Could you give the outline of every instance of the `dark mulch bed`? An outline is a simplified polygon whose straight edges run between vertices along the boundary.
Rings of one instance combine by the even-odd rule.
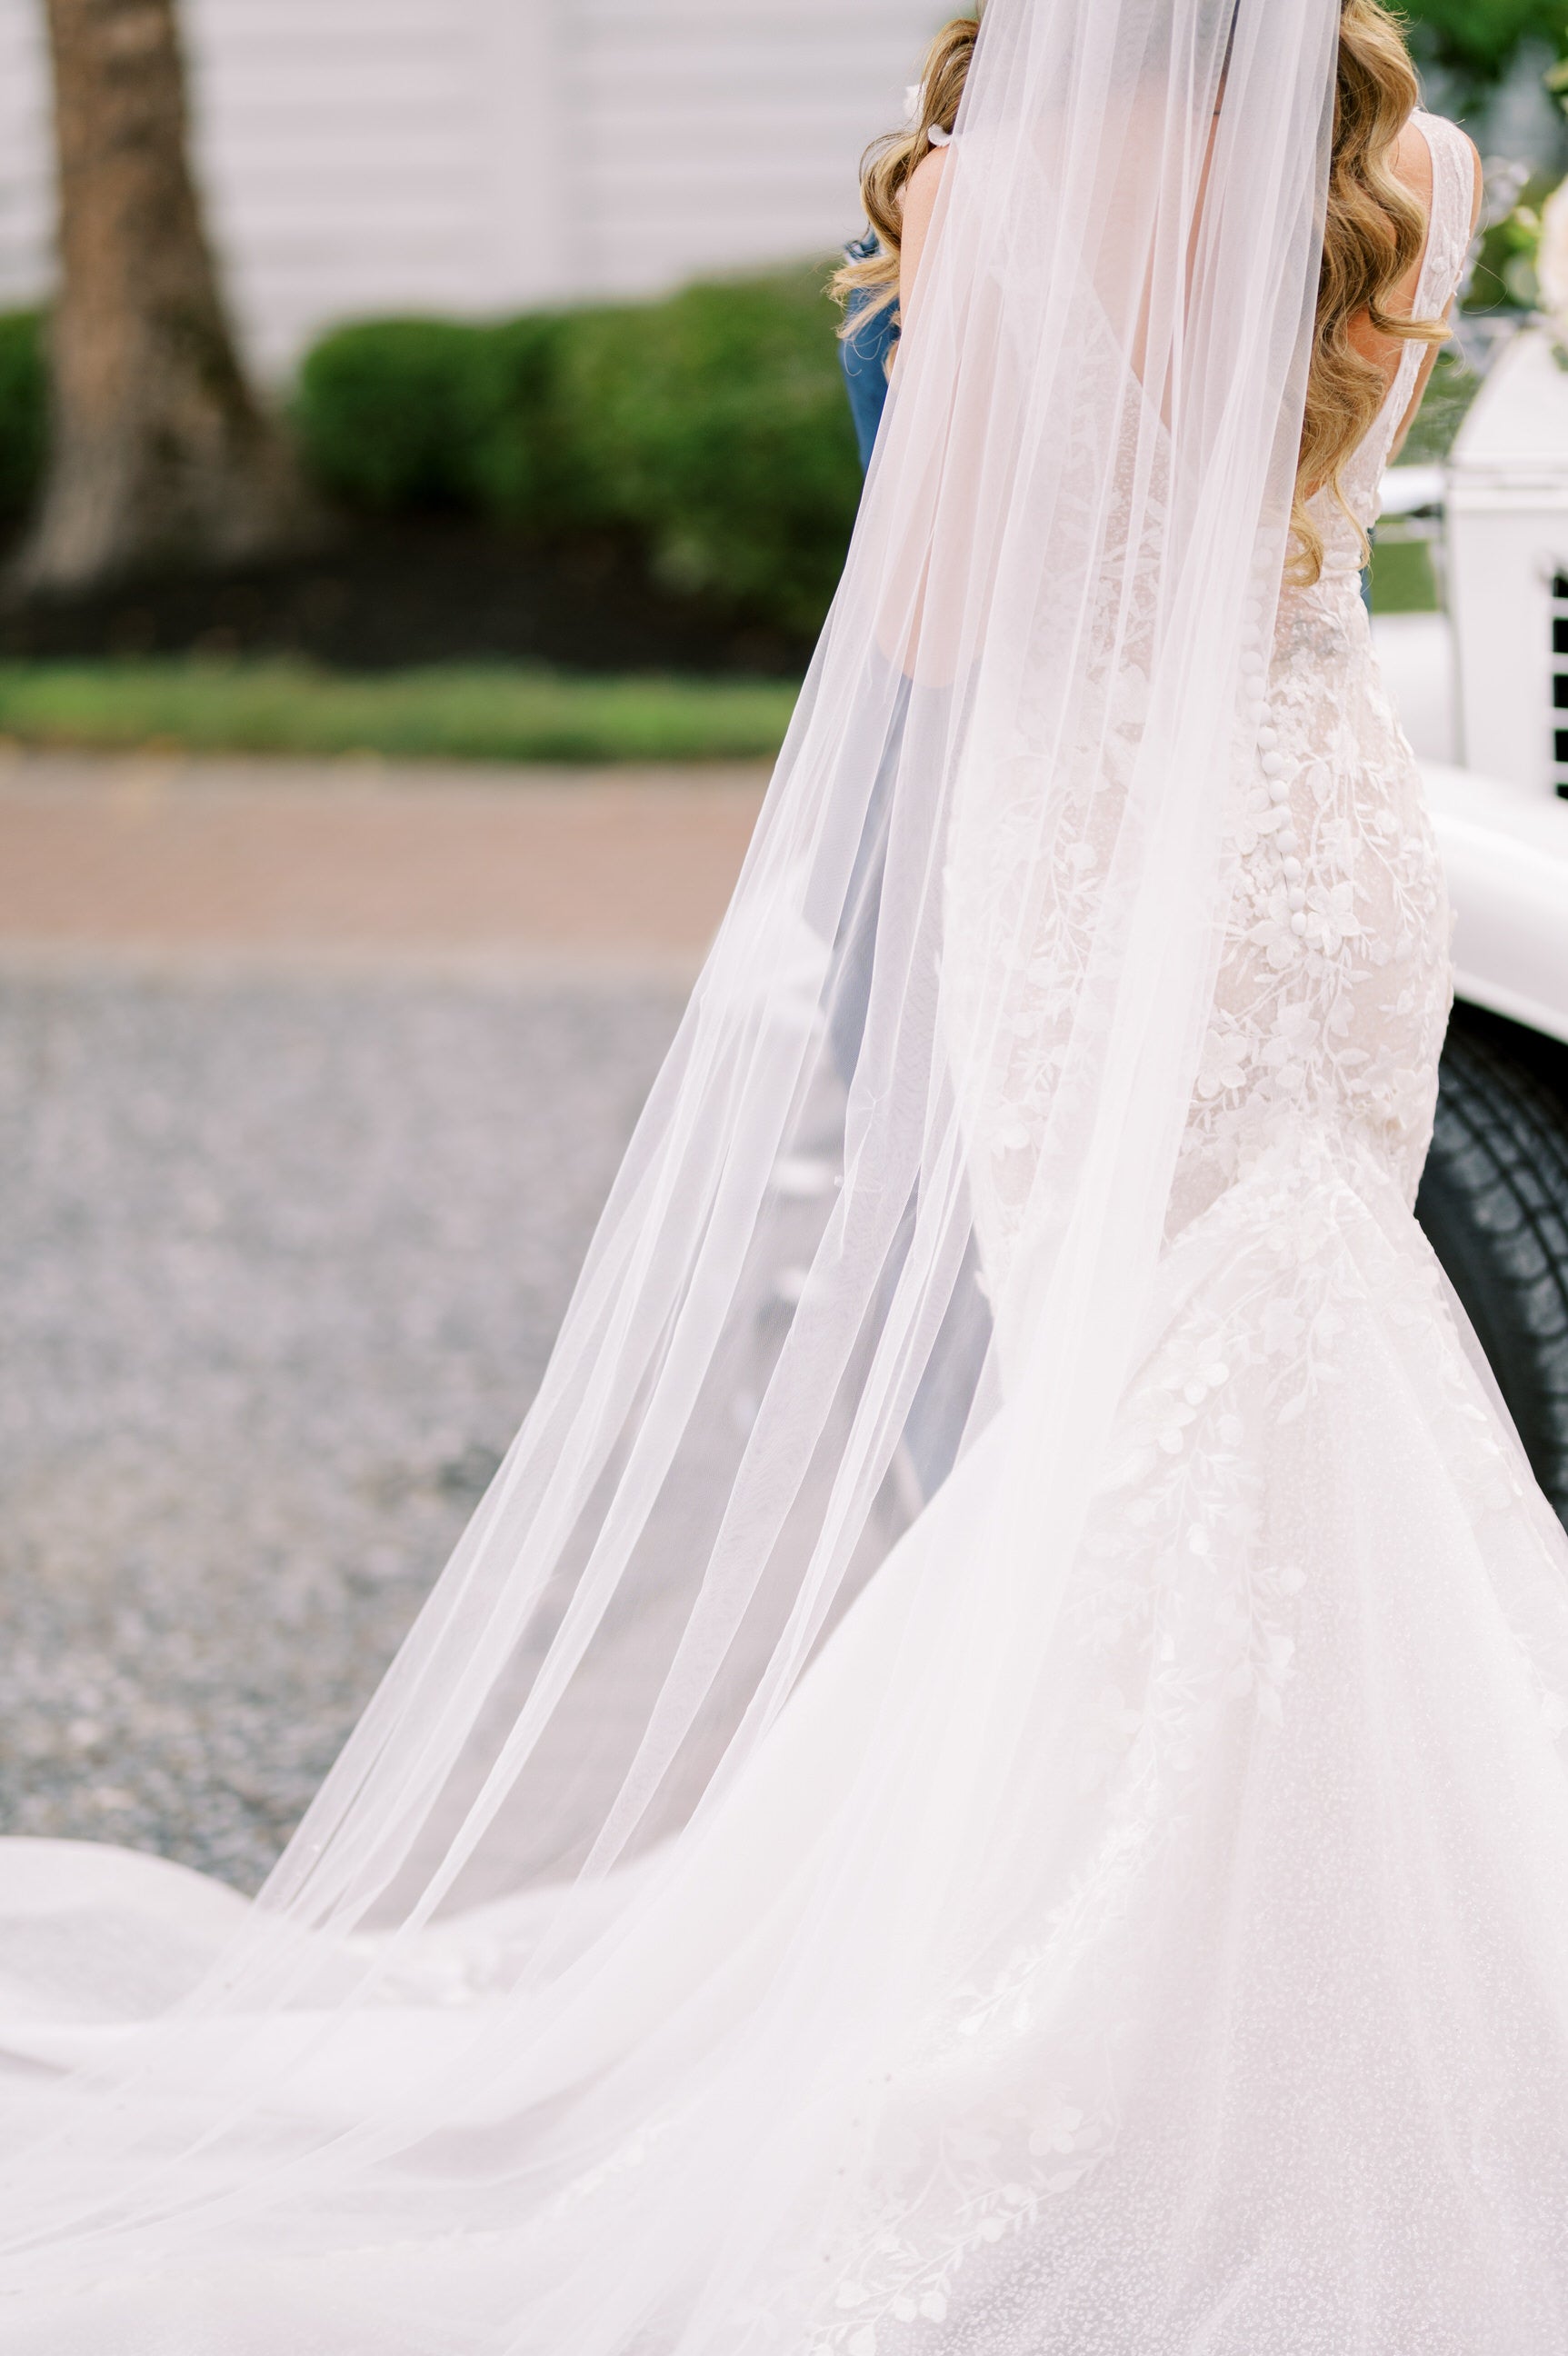
[[[336,525],[314,552],[290,560],[142,579],[86,595],[22,601],[0,596],[0,659],[184,654],[298,656],[336,668],[370,670],[474,659],[520,659],[577,670],[799,676],[811,652],[809,642],[755,620],[672,592],[650,580],[636,549],[609,538],[562,547],[513,538],[456,519],[434,518]]]

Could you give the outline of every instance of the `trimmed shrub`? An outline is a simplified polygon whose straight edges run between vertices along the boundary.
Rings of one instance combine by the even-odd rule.
[[[0,520],[14,522],[27,513],[41,483],[47,440],[48,387],[42,315],[35,311],[0,314]]]
[[[353,324],[331,332],[308,352],[300,371],[292,417],[303,456],[319,483],[350,505],[377,512],[473,505],[474,446],[484,427],[489,372],[484,327],[438,319],[406,318]]]
[[[293,407],[293,423],[303,459],[318,484],[349,506],[381,513],[442,508],[484,513],[541,530],[575,522],[579,504],[570,494],[573,467],[563,440],[557,398],[563,320],[542,313],[490,325],[414,318],[351,324],[332,332],[313,348],[302,364]]]
[[[475,354],[483,331],[471,326],[433,319],[394,319],[351,324],[329,334],[310,350],[301,367],[294,406],[294,422],[303,457],[318,482],[350,505],[376,511],[467,504],[473,425],[472,396]]]
[[[660,303],[572,318],[562,355],[562,397],[583,467],[602,509],[633,523],[646,538],[656,572],[663,580],[758,612],[792,629],[819,625],[837,581],[859,498],[861,476],[822,273],[812,269],[751,281],[699,284]]]
[[[349,505],[381,512],[435,507],[465,510],[554,538],[613,529],[640,540],[656,577],[796,631],[816,627],[833,592],[858,499],[861,477],[837,359],[833,316],[815,271],[693,287],[665,301],[535,315],[488,326],[421,319],[371,322],[338,329],[311,350],[301,371],[294,414],[304,458],[320,484]]]
[[[476,508],[502,520],[549,532],[569,530],[593,517],[592,501],[585,496],[569,419],[563,411],[560,391],[564,347],[570,334],[570,320],[557,315],[535,313],[482,329],[473,358],[469,398],[474,423],[467,480],[469,498]]]

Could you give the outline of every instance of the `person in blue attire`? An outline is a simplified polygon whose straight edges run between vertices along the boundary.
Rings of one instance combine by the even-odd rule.
[[[839,349],[863,469],[868,467],[886,402],[889,369],[898,337],[897,283],[899,231],[906,183],[930,148],[950,141],[979,27],[977,16],[954,18],[940,34],[928,58],[922,81],[909,91],[907,123],[872,153],[864,181],[869,217],[866,231],[848,244],[833,287],[845,306]]]
[[[871,294],[857,287],[848,296],[844,328],[840,339],[840,355],[863,471],[868,467],[886,403],[889,366],[899,331],[896,305],[887,304],[873,308]],[[845,262],[851,265],[873,259],[876,251],[875,233],[869,231],[844,246]]]

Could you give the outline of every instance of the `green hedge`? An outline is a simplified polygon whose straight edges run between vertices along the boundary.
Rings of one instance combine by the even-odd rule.
[[[819,272],[740,284],[699,285],[645,309],[583,316],[563,348],[563,377],[582,476],[596,498],[646,535],[657,573],[675,587],[700,591],[762,610],[788,626],[810,630],[820,623],[841,570],[860,491],[860,469],[838,361],[833,315],[824,298]]]
[[[340,328],[314,348],[302,367],[294,415],[306,465],[328,491],[367,510],[452,508],[558,536],[617,527],[642,540],[656,577],[797,630],[815,628],[832,593],[855,510],[861,479],[838,365],[833,316],[816,270],[691,288],[664,301],[532,316],[485,327],[422,319],[374,322]]]
[[[27,512],[38,489],[42,471],[47,423],[47,380],[41,315],[35,311],[0,314],[0,522],[15,522]]]
[[[307,469],[328,494],[366,513],[456,510],[561,540],[612,530],[640,541],[655,579],[794,632],[814,631],[835,586],[859,497],[860,476],[822,270],[692,287],[664,301],[533,315],[489,325],[410,317],[345,326],[320,339],[301,364],[291,421]],[[47,399],[40,317],[30,313],[0,316],[0,520],[19,519],[36,492],[43,460]]]
[[[548,421],[554,406],[559,323],[542,315],[489,327],[421,318],[366,322],[337,329],[316,345],[302,363],[293,409],[295,426],[309,467],[322,486],[353,506],[379,513],[434,507],[488,511],[532,521],[551,507],[551,481],[557,473]]]

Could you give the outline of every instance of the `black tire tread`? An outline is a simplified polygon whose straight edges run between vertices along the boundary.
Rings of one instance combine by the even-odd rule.
[[[1476,1329],[1541,1485],[1562,1519],[1568,1523],[1568,1114],[1556,1092],[1507,1047],[1456,1023],[1444,1047],[1432,1150],[1415,1209]]]

